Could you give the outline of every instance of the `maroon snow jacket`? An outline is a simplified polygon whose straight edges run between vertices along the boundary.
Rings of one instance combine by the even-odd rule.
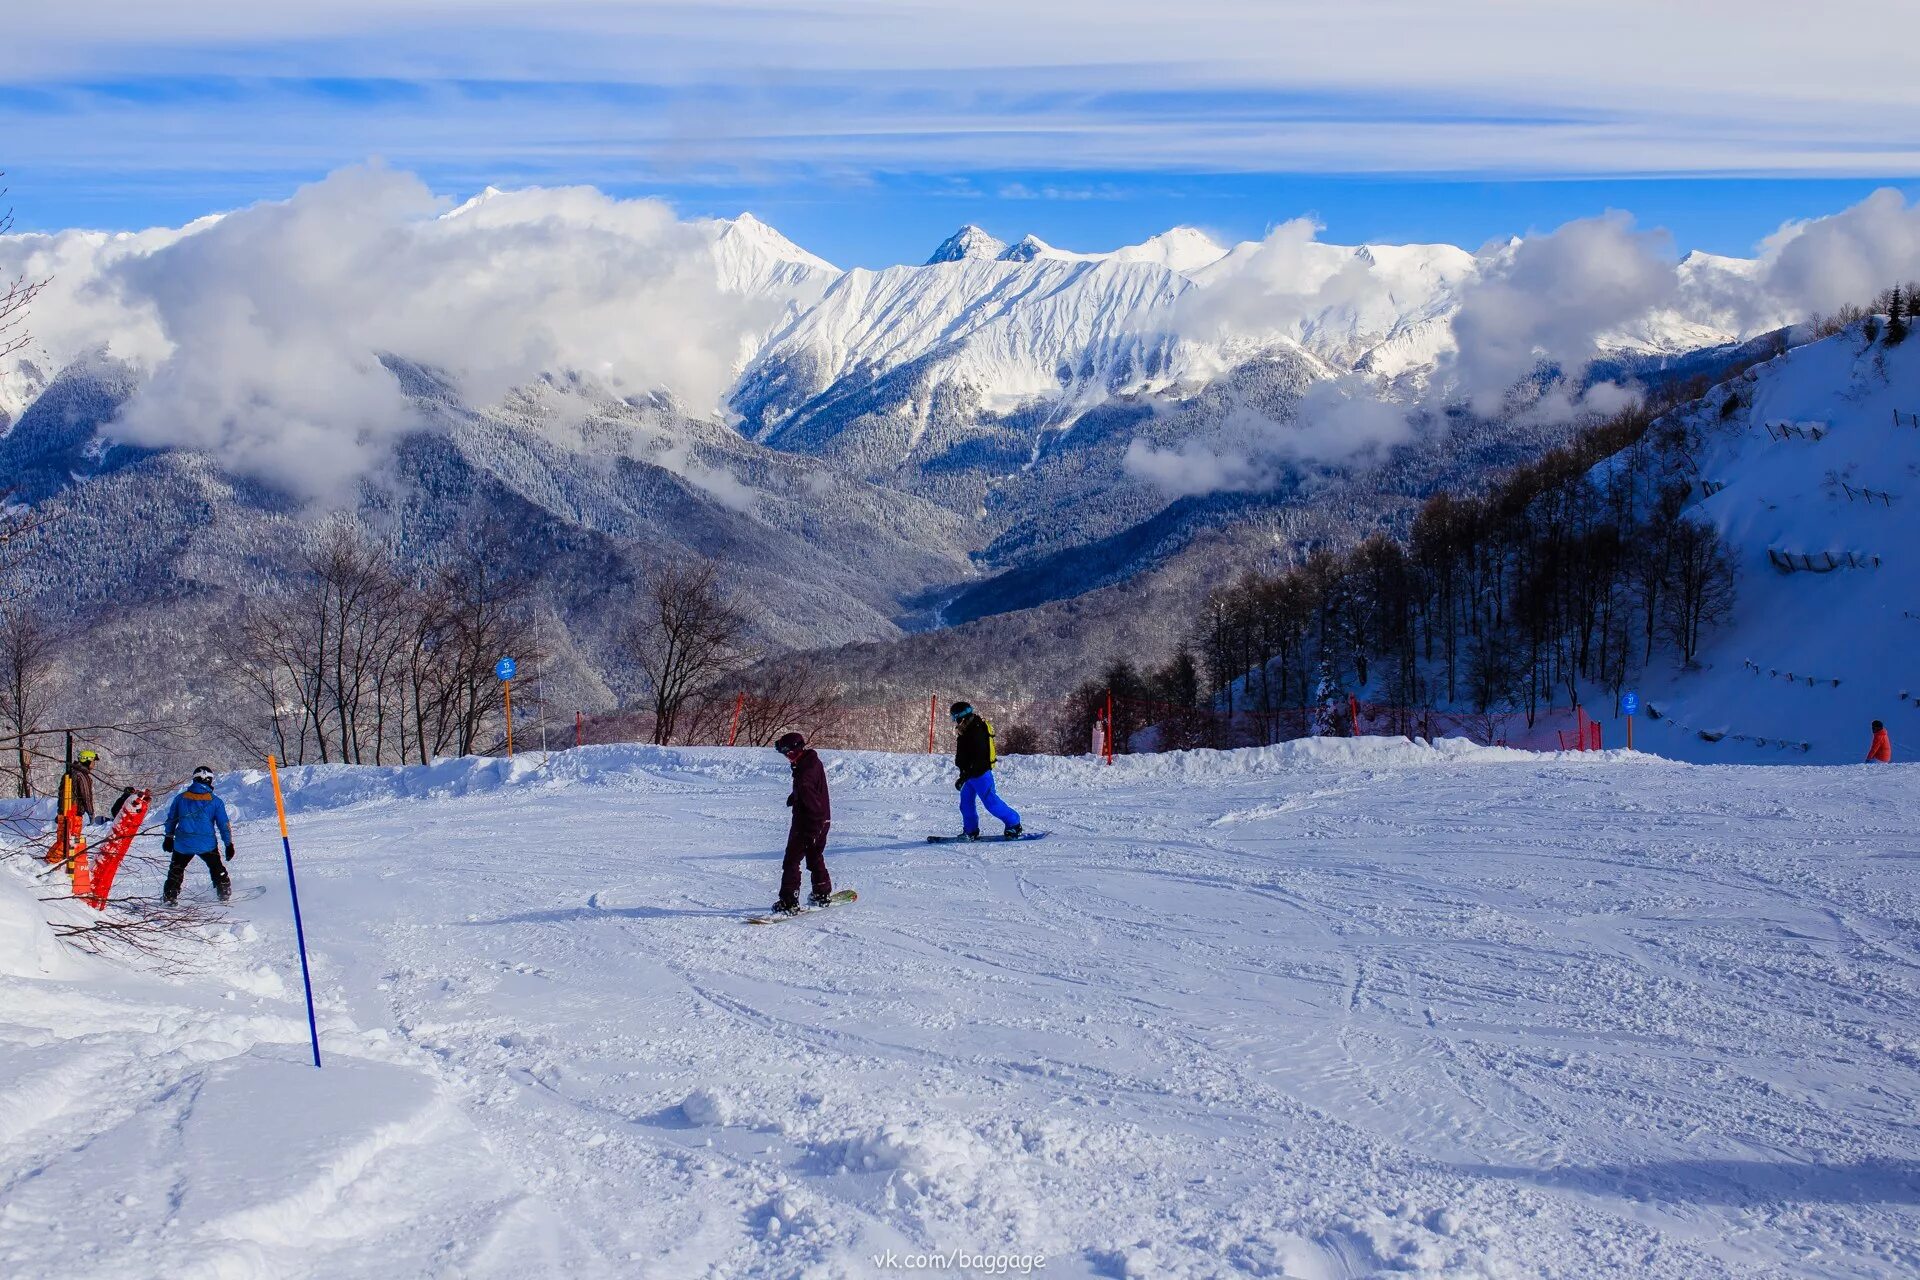
[[[793,790],[788,802],[794,813],[794,825],[823,825],[831,822],[831,808],[827,781],[823,765],[815,751],[807,748],[792,762]]]

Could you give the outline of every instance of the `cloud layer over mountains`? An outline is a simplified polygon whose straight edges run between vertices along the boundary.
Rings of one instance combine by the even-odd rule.
[[[657,200],[618,200],[586,187],[491,193],[456,209],[410,174],[363,165],[340,171],[292,196],[174,230],[115,236],[80,232],[0,238],[0,276],[53,277],[33,316],[40,364],[56,367],[101,347],[147,375],[113,430],[129,443],[197,448],[305,498],[335,500],[375,467],[418,415],[382,357],[398,357],[443,372],[467,401],[486,404],[544,372],[580,372],[622,396],[668,390],[690,413],[720,414],[744,364],[786,316],[816,299],[836,273],[760,224],[685,221]],[[1175,493],[1263,486],[1282,461],[1339,459],[1404,438],[1410,409],[1465,404],[1489,414],[1543,361],[1573,374],[1605,349],[1675,349],[1758,332],[1868,298],[1887,284],[1920,276],[1920,210],[1885,190],[1846,211],[1782,227],[1751,261],[1677,255],[1667,238],[1614,211],[1471,253],[1448,246],[1330,246],[1305,219],[1280,224],[1263,240],[1176,265],[1117,254],[1102,270],[1157,273],[1165,288],[1121,291],[1145,309],[1125,322],[1174,336],[1223,368],[1276,342],[1307,353],[1326,370],[1291,423],[1272,423],[1251,409],[1234,417],[1224,438],[1133,450],[1129,469]],[[1045,279],[1078,288],[1076,273],[1045,262],[963,267]],[[1566,413],[1618,404],[1617,389],[1601,405],[1548,397],[1539,411]],[[1081,352],[1030,352],[1042,369],[1071,368]],[[961,280],[962,266],[925,266],[928,281]]]
[[[17,238],[30,274],[51,263],[56,281],[34,319],[56,362],[98,345],[151,371],[114,428],[129,443],[204,449],[237,472],[267,479],[304,497],[334,498],[377,464],[395,436],[417,425],[416,413],[381,357],[398,356],[444,373],[474,403],[488,403],[545,371],[583,371],[622,395],[667,388],[695,412],[716,412],[743,348],[782,313],[778,300],[724,291],[715,273],[711,232],[648,200],[614,200],[588,188],[499,193],[453,212],[415,177],[376,166],[337,172],[283,202],[259,204],[171,236]]]

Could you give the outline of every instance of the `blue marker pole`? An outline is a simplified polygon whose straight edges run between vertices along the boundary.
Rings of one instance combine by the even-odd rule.
[[[318,1039],[312,987],[289,834],[285,808],[275,758],[269,755],[268,763],[284,851],[305,993],[314,1065],[318,1069],[322,1065]]]

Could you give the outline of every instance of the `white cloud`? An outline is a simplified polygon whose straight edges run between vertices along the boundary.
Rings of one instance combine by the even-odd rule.
[[[1159,447],[1135,437],[1122,459],[1125,473],[1154,485],[1170,497],[1194,496],[1214,492],[1246,491],[1266,487],[1272,482],[1273,469],[1269,459],[1256,458],[1250,451],[1191,439],[1172,447]]]
[[[151,370],[113,429],[131,443],[204,449],[240,473],[260,477],[305,497],[336,498],[379,463],[398,435],[418,425],[415,412],[380,357],[394,355],[445,373],[471,401],[489,403],[546,370],[579,370],[621,395],[666,388],[694,411],[717,410],[744,343],[778,315],[778,300],[732,296],[719,287],[708,228],[680,221],[658,201],[618,200],[584,189],[500,193],[454,214],[416,178],[376,166],[340,170],[285,202],[255,205],[177,236],[159,233],[131,243],[95,238],[91,264],[71,240],[36,238],[40,254],[69,255],[60,294],[34,319],[43,342],[61,356],[100,342]]]
[[[376,151],[423,165],[475,154],[560,164],[575,178],[634,174],[635,158],[661,166],[793,164],[949,174],[959,169],[1607,173],[1920,173],[1920,95],[1906,62],[1920,35],[1920,10],[1902,0],[1856,0],[1843,23],[1816,23],[1798,0],[1750,0],[1731,18],[1724,6],[1617,0],[1602,13],[1567,0],[1465,0],[1451,5],[1383,0],[1357,25],[1351,9],[1305,0],[1192,0],[1172,22],[1162,0],[887,0],[556,0],[537,9],[504,0],[67,1],[14,7],[0,51],[0,82],[60,89],[73,120],[36,102],[31,127],[13,130],[10,162],[164,169],[178,186],[176,139],[191,139],[191,165],[256,169],[297,152],[308,169]],[[212,90],[129,100],[96,88],[120,78],[177,78]],[[313,81],[365,81],[366,94],[288,90]],[[623,88],[645,92],[622,103],[605,96]]]
[[[1630,216],[1612,213],[1570,222],[1548,234],[1526,238],[1497,256],[1464,288],[1451,324],[1457,350],[1443,357],[1433,384],[1438,396],[1448,401],[1463,400],[1484,417],[1498,413],[1512,388],[1543,363],[1557,365],[1566,377],[1576,379],[1595,354],[1599,337],[1670,302],[1678,288],[1678,277],[1666,235],[1634,231]]]

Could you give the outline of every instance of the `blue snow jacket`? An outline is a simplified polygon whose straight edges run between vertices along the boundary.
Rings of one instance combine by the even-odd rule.
[[[165,822],[164,834],[172,840],[175,854],[194,855],[215,852],[222,841],[231,845],[232,839],[227,811],[223,801],[209,788],[190,785],[172,800]]]

